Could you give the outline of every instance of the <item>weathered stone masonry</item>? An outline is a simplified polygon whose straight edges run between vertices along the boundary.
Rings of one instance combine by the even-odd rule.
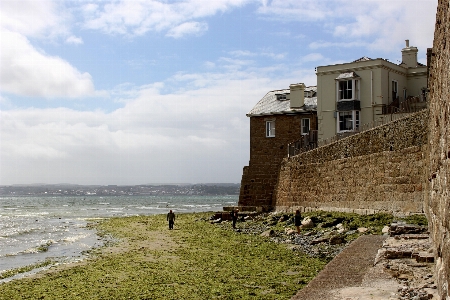
[[[260,116],[250,118],[250,159],[249,166],[244,167],[239,201],[239,206],[253,206],[262,207],[268,209],[273,206],[272,201],[274,188],[276,184],[281,161],[287,156],[287,145],[291,142],[298,140],[300,138],[301,118],[310,118],[311,126],[312,129],[317,128],[316,119],[312,113],[308,114]],[[274,120],[276,123],[276,137],[266,137],[265,124],[269,120]]]
[[[319,209],[366,213],[381,211],[402,215],[412,212],[423,213],[423,172],[425,156],[423,152],[427,139],[427,127],[428,112],[425,110],[383,126],[378,127],[363,133],[346,138],[332,144],[283,160],[274,196],[276,210],[296,209],[309,210]]]
[[[438,5],[429,80],[430,94],[429,143],[428,164],[426,170],[426,179],[425,208],[429,224],[429,228],[435,248],[437,286],[442,299],[450,299],[450,227],[450,188],[449,184],[450,172],[450,56],[450,0],[439,0]]]
[[[289,160],[285,159],[282,163],[280,174],[274,197],[277,207],[282,208],[299,206],[335,210],[365,210],[370,209],[414,212],[421,210],[420,199],[420,188],[424,189],[422,195],[424,200],[423,207],[428,219],[430,232],[435,250],[436,272],[436,283],[441,299],[450,300],[450,187],[449,183],[450,173],[450,0],[439,0],[437,12],[433,47],[431,54],[429,85],[429,118],[416,119],[416,126],[428,121],[428,127],[408,127],[428,131],[426,144],[422,141],[423,136],[420,132],[414,133],[408,132],[405,139],[384,139],[391,131],[400,134],[407,127],[385,126],[376,129],[386,130],[384,133],[372,131],[358,137],[345,139],[327,148],[323,147]],[[397,202],[396,204],[383,203],[382,199]],[[381,181],[383,170],[386,178]],[[365,188],[371,193],[364,193]]]
[[[397,151],[390,151],[350,158],[303,165],[295,161],[283,164],[280,171],[280,178],[276,193],[276,210],[285,210],[296,209],[307,210],[318,209],[331,211],[336,210],[340,211],[364,213],[372,213],[380,211],[403,215],[410,212],[423,213],[423,201],[422,170],[424,162],[422,147],[415,146]]]

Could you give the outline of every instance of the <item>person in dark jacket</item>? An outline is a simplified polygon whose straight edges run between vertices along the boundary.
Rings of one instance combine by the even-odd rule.
[[[296,210],[296,212],[294,218],[294,223],[297,229],[297,233],[300,234],[301,218],[302,220],[301,215],[299,210]]]
[[[173,229],[173,227],[175,219],[175,215],[172,211],[171,209],[170,211],[167,215],[167,220],[169,223],[169,230]]]
[[[231,215],[232,219],[232,227],[235,228],[236,222],[238,218],[238,215],[239,209],[235,209],[237,210],[233,210],[231,214],[233,215]]]

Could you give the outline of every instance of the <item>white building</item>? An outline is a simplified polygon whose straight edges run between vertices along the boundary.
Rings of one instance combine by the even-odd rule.
[[[402,63],[398,65],[381,58],[373,59],[364,57],[350,63],[322,66],[317,67],[317,100],[318,134],[319,140],[327,139],[339,134],[351,131],[357,131],[361,125],[373,122],[385,114],[393,112],[388,107],[396,107],[410,97],[417,97],[423,102],[427,86],[427,67],[417,61],[418,48],[409,46],[410,41],[406,40],[406,47],[402,49]]]

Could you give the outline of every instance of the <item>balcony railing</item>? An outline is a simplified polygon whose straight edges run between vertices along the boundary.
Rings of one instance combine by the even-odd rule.
[[[317,148],[318,135],[318,131],[316,130],[310,130],[308,134],[304,135],[303,135],[301,139],[288,144],[288,157],[290,157],[298,154],[312,149]]]
[[[388,114],[407,113],[412,113],[417,112],[425,108],[426,108],[427,103],[425,94],[414,97],[409,97],[401,102],[398,96],[392,103],[388,105],[384,105],[382,109],[382,114],[384,115]]]
[[[374,128],[400,119],[412,113],[420,111],[427,108],[426,96],[412,97],[398,103],[398,108],[396,104],[383,107],[383,114],[376,120],[372,122],[366,123],[358,127],[356,130],[337,134],[331,138],[319,140],[318,139],[317,131],[310,131],[310,135],[305,135],[302,139],[288,144],[288,157],[289,157],[323,146],[330,144],[339,140],[358,133],[369,130]]]

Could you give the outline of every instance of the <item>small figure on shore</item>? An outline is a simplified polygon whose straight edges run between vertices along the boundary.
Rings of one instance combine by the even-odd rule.
[[[296,212],[294,218],[294,223],[297,229],[297,233],[300,234],[301,219],[301,215],[299,210],[296,210]]]
[[[235,209],[237,210],[233,210],[231,213],[232,221],[232,226],[234,230],[236,228],[235,224],[236,226],[236,222],[238,218],[238,215],[239,209]]]
[[[169,230],[173,229],[173,227],[175,219],[175,215],[172,211],[171,209],[170,211],[167,215],[167,220],[169,223]]]

